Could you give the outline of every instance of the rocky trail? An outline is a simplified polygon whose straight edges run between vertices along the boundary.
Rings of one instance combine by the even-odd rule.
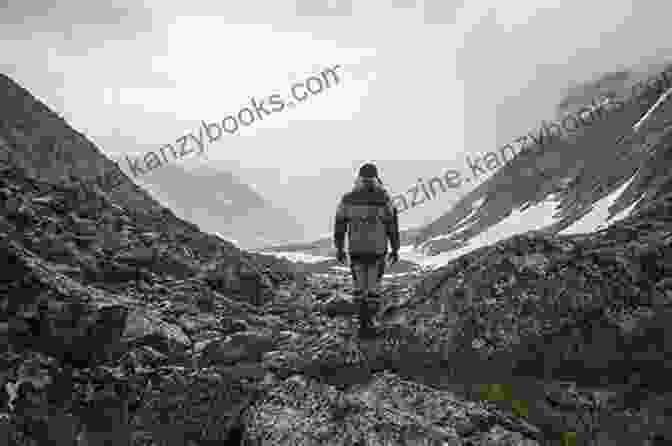
[[[285,260],[246,251],[175,216],[127,178],[113,191],[107,191],[90,178],[104,174],[110,163],[94,145],[10,79],[0,76],[0,355],[0,446],[140,446],[425,445],[476,446],[595,445],[652,446],[672,444],[672,389],[668,377],[672,314],[672,182],[668,173],[672,150],[672,128],[666,120],[640,164],[654,166],[656,175],[636,212],[597,233],[571,236],[525,233],[470,252],[433,271],[414,271],[383,279],[384,303],[378,315],[381,334],[370,342],[358,339],[350,276],[341,272],[309,272]],[[59,144],[79,162],[45,163],[43,157]]]
[[[386,334],[374,343],[363,344],[353,337],[357,327],[348,276],[298,274],[287,261],[241,252],[223,240],[204,234],[162,209],[139,212],[111,202],[105,193],[75,181],[56,184],[44,182],[20,166],[6,163],[0,178],[0,373],[0,443],[10,445],[59,445],[382,444],[424,444],[429,440],[437,444],[521,444],[538,433],[529,425],[489,408],[419,384],[413,375],[394,373],[405,362],[411,333],[398,322],[403,306],[410,302],[412,278],[399,279],[385,284],[391,307],[385,313]]]
[[[18,311],[3,324],[3,333],[10,341],[3,352],[4,422],[6,444],[85,444],[296,444],[358,444],[384,444],[396,435],[400,444],[422,444],[432,437],[438,444],[470,437],[476,445],[488,438],[511,438],[514,444],[524,444],[519,430],[534,436],[534,429],[485,407],[400,377],[388,369],[404,359],[393,355],[395,341],[391,335],[376,342],[390,343],[389,348],[371,343],[366,346],[351,336],[356,332],[356,311],[345,275],[308,277],[301,289],[294,283],[279,285],[273,300],[258,308],[214,293],[206,305],[197,299],[210,290],[198,281],[160,281],[124,290],[124,297],[105,292],[99,298],[109,304],[74,322],[74,308],[59,308],[51,328],[31,328],[30,308]],[[24,267],[49,268],[10,241],[4,249],[15,256],[9,263]],[[400,283],[388,283],[385,292],[397,306],[407,302],[409,290]],[[79,287],[70,279],[55,272],[55,285],[70,291]],[[47,336],[55,343],[39,345]],[[384,323],[391,333],[398,325]]]
[[[128,312],[122,334],[119,317],[96,316],[93,336],[79,342],[72,336],[75,351],[86,343],[95,351],[107,350],[108,359],[82,366],[54,356],[55,350],[9,349],[3,354],[6,412],[5,425],[8,444],[74,444],[136,444],[187,445],[216,444],[288,444],[513,445],[562,444],[562,434],[551,444],[546,433],[527,419],[554,421],[558,431],[581,431],[587,423],[581,419],[590,395],[601,395],[605,390],[579,393],[559,383],[498,378],[496,369],[489,375],[495,386],[449,374],[451,358],[428,348],[426,340],[412,329],[424,318],[437,316],[413,303],[414,289],[421,285],[422,276],[391,279],[382,283],[387,302],[377,318],[385,334],[375,340],[364,342],[356,339],[356,309],[352,301],[350,278],[338,273],[304,277],[302,281],[284,282],[275,290],[274,299],[256,307],[212,292],[197,280],[155,281],[151,286],[126,288],[124,299],[104,308],[117,315]],[[7,321],[5,331],[16,338],[23,328],[17,318]],[[547,404],[541,417],[539,405],[547,399],[564,403],[564,412]],[[30,432],[39,443],[32,443],[20,432]],[[73,284],[64,276],[60,276],[65,287]],[[207,303],[197,299],[205,294],[211,296]],[[119,336],[116,348],[108,341]],[[531,416],[533,404],[537,413]]]

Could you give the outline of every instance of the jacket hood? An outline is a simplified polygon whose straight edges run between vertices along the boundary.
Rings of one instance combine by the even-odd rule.
[[[381,181],[377,178],[357,177],[354,183],[353,191],[369,188],[374,189],[385,190],[385,189]]]

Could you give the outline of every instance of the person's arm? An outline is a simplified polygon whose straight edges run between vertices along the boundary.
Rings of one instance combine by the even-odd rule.
[[[337,252],[344,252],[344,247],[345,236],[347,229],[348,221],[344,204],[341,200],[337,209],[335,217],[334,230],[334,242]]]
[[[390,214],[388,221],[386,225],[386,233],[388,238],[390,242],[392,252],[398,252],[400,248],[400,238],[398,220],[398,213],[396,207],[392,204],[391,200],[388,200],[387,207]]]

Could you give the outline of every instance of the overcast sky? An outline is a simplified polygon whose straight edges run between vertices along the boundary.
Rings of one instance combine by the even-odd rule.
[[[115,160],[120,154],[153,150],[198,127],[201,120],[216,121],[248,104],[249,99],[286,91],[293,82],[337,64],[342,66],[342,83],[292,109],[276,113],[207,148],[208,162],[235,160],[242,167],[280,169],[284,178],[369,160],[464,160],[464,153],[482,153],[505,144],[550,116],[568,86],[608,71],[657,60],[671,54],[672,44],[665,38],[672,6],[669,2],[546,0],[505,2],[493,0],[351,0],[330,0],[162,1],[0,0],[0,71],[10,75],[93,140]],[[418,175],[409,171],[409,182]],[[437,165],[437,174],[447,166]]]

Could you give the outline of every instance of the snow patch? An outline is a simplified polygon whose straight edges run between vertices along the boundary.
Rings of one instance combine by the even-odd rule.
[[[400,259],[413,263],[420,265],[428,258],[423,252],[420,248],[416,248],[412,245],[405,245],[400,247],[399,254]]]
[[[333,266],[329,268],[332,270],[346,272],[350,272],[350,268],[349,267],[341,266]]]
[[[593,204],[592,210],[581,218],[557,234],[561,235],[584,234],[594,232],[603,229],[610,224],[626,216],[632,210],[632,206],[627,209],[628,213],[625,213],[626,210],[619,212],[620,218],[613,217],[608,223],[609,212],[609,208],[618,198],[634,179],[634,174],[630,179],[610,194]]]
[[[457,234],[466,230],[471,226],[466,225],[463,227],[455,230],[447,234],[443,234],[429,239],[427,242],[432,241],[446,239],[452,237]],[[454,226],[455,227],[460,226],[470,218],[478,211],[478,207],[474,207],[470,212],[470,213],[458,221]],[[482,199],[484,202],[484,198],[478,200],[482,203]]]
[[[486,199],[486,197],[484,196],[473,202],[471,206],[472,208],[472,209],[476,210],[480,208],[482,206]]]
[[[661,95],[656,102],[633,127],[633,129],[636,133],[641,126],[651,115],[664,101],[668,99],[668,98],[672,92],[672,88],[670,88]]]
[[[630,215],[632,211],[639,203],[643,198],[643,196],[642,196],[625,209],[616,214],[610,219],[612,223],[616,221],[621,220],[625,218]]]
[[[260,254],[268,255],[272,255],[280,258],[284,258],[292,262],[313,263],[317,263],[326,261],[334,259],[334,257],[318,256],[310,254],[298,252],[260,252]]]
[[[529,207],[523,211],[516,210],[512,210],[511,215],[487,229],[468,241],[467,245],[463,247],[443,253],[426,257],[421,261],[417,263],[430,268],[443,266],[450,261],[481,247],[492,245],[499,241],[521,233],[539,229],[556,223],[558,219],[554,215],[558,202],[547,200],[537,205]]]
[[[383,275],[384,278],[397,278],[406,276],[412,273],[410,272],[403,272],[401,273],[388,273]]]

